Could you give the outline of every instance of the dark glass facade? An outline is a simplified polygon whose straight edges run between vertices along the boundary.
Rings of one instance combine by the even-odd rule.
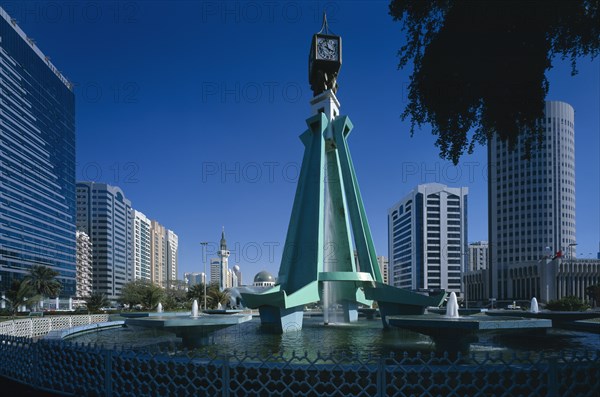
[[[59,272],[59,280],[62,284],[61,297],[75,295],[76,271],[75,207],[75,107],[74,96],[69,84],[28,40],[6,13],[0,8],[0,153],[0,291],[7,290],[14,278],[22,278],[33,265],[45,265]]]

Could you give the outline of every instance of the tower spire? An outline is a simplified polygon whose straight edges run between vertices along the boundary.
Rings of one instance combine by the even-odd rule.
[[[227,250],[226,241],[225,237],[224,226],[222,228],[222,234],[220,242],[220,249],[223,250]]]
[[[323,14],[323,20],[321,30],[318,32],[321,33],[330,34],[329,31],[328,23],[327,22],[326,12],[324,9]]]

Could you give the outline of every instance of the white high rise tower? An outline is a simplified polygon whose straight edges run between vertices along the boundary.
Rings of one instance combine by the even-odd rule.
[[[560,252],[566,255],[575,254],[575,155],[574,132],[574,108],[565,102],[555,101],[548,101],[545,108],[545,116],[542,122],[544,129],[544,140],[539,148],[534,147],[530,160],[524,159],[525,145],[519,140],[514,151],[510,151],[507,143],[495,138],[490,141],[488,147],[488,198],[490,273],[490,285],[491,297],[499,299],[511,299],[508,283],[508,266],[519,264],[528,261],[536,261],[544,257]]]
[[[401,200],[389,209],[388,216],[389,260],[389,274],[390,284],[401,288],[414,290],[423,289],[441,289],[461,295],[461,275],[466,267],[467,239],[467,207],[468,187],[453,188],[437,183],[419,185]]]
[[[151,281],[151,258],[152,254],[151,247],[151,220],[146,217],[142,212],[132,209],[132,224],[133,252],[133,279]]]

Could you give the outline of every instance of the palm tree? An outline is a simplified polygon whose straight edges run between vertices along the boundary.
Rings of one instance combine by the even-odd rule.
[[[207,293],[211,308],[218,308],[219,304],[226,305],[230,300],[230,295],[228,290],[224,290],[222,291],[218,288],[214,289],[214,288],[209,290]]]
[[[187,298],[190,300],[196,299],[199,301],[197,302],[202,302],[204,298],[204,284],[196,284],[192,286],[188,290],[187,294]]]
[[[163,300],[165,295],[164,290],[159,286],[147,280],[135,280],[124,285],[121,290],[121,295],[119,300],[122,304],[127,305],[131,308],[133,308],[137,305],[141,305],[145,309],[150,310],[156,307],[161,300]]]
[[[5,292],[5,298],[2,299],[8,303],[8,307],[13,316],[16,314],[21,306],[31,306],[37,304],[41,297],[36,295],[36,291],[27,278],[22,280],[13,280],[11,287],[8,291]]]
[[[86,303],[87,309],[89,313],[96,313],[100,311],[100,308],[108,306],[110,303],[105,294],[101,293],[92,293],[89,297],[85,297],[84,300]]]
[[[158,303],[163,299],[165,295],[164,290],[160,287],[152,283],[148,283],[147,287],[142,291],[141,302],[142,306],[148,310],[151,310],[157,307]]]
[[[41,296],[41,300],[47,297],[56,297],[59,295],[62,285],[56,278],[59,274],[58,272],[43,265],[35,265],[30,269],[30,273],[25,278],[39,295]]]
[[[173,310],[184,309],[186,306],[187,300],[187,296],[185,290],[175,289],[166,289],[163,300],[162,302],[164,310],[169,310],[169,311]]]
[[[587,287],[586,290],[586,294],[592,304],[593,307],[596,307],[600,301],[600,284],[596,284],[598,285],[592,285]]]

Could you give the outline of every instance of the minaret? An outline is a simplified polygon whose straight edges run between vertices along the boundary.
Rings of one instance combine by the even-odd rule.
[[[227,282],[228,260],[229,255],[230,257],[230,252],[227,248],[227,246],[224,231],[224,226],[222,232],[220,243],[220,248],[218,254],[220,261],[220,290],[227,288]]]

